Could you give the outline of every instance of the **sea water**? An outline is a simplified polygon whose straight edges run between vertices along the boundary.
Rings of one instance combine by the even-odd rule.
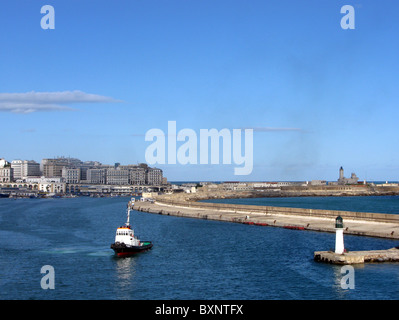
[[[131,222],[136,234],[140,239],[153,241],[154,247],[149,251],[129,258],[116,258],[110,246],[114,239],[116,229],[126,221],[126,205],[129,198],[97,198],[82,197],[69,199],[0,199],[0,299],[35,299],[39,300],[56,299],[86,299],[195,300],[209,299],[224,300],[290,300],[315,299],[319,300],[382,299],[399,299],[399,263],[373,263],[354,266],[355,289],[343,289],[341,282],[343,276],[341,266],[317,263],[313,259],[313,251],[328,250],[334,247],[335,234],[307,231],[293,230],[169,216],[132,211]],[[388,249],[398,245],[398,241],[358,236],[345,236],[345,246],[353,250]],[[44,289],[41,280],[48,275],[41,273],[42,266],[53,266],[54,289]],[[368,207],[376,205],[380,213],[383,198],[368,198]],[[301,208],[305,202],[320,201],[303,197]],[[245,199],[240,203],[248,203],[255,200]],[[335,200],[348,201],[347,197]],[[398,204],[398,198],[390,200]],[[363,200],[353,198],[354,202]],[[223,201],[236,202],[232,199]]]

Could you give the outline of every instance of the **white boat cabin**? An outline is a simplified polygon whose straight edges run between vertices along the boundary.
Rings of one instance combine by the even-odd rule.
[[[130,227],[126,226],[127,227],[121,227],[117,228],[115,239],[115,242],[124,243],[129,246],[138,246],[140,245],[140,241],[134,236],[134,232]]]

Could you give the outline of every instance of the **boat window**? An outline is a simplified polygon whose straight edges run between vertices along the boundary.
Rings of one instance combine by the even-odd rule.
[[[127,231],[120,231],[120,230],[115,233],[118,235],[128,235],[131,234]]]

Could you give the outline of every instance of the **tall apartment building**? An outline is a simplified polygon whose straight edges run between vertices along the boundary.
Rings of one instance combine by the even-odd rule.
[[[129,170],[129,179],[128,184],[133,185],[160,185],[164,182],[162,170],[157,168],[151,168],[146,164],[142,163],[138,165],[122,165],[118,166],[118,170],[119,169]]]
[[[161,185],[163,182],[163,173],[161,169],[157,168],[151,168],[149,166],[146,172],[146,183],[149,185]]]
[[[22,167],[23,161],[21,160],[13,160],[11,163],[11,168],[13,169],[13,173],[14,179],[22,179]]]
[[[68,167],[69,165],[67,161],[63,159],[42,159],[41,165],[42,169],[43,176],[48,177],[62,177],[62,170],[64,167]]]
[[[87,170],[86,179],[88,183],[93,184],[106,184],[107,182],[107,178],[106,180],[107,174],[107,169],[103,168],[101,169],[93,168],[92,168]]]
[[[128,185],[129,183],[129,170],[127,169],[122,169],[118,167],[118,168],[107,169],[106,177],[107,183],[107,184],[116,185]]]
[[[89,161],[83,162],[78,159],[61,157],[63,158],[49,159],[43,159],[41,165],[42,172],[45,177],[63,177],[67,183],[80,183],[84,181],[91,184],[127,185],[161,185],[165,183],[162,170],[157,168],[150,168],[147,164],[131,165],[121,165],[117,162],[114,166],[108,165],[103,165],[96,161]]]
[[[76,166],[81,169],[80,178],[80,180],[89,180],[87,174],[89,169],[98,168],[102,167],[102,165],[100,162],[96,161],[84,161],[86,162],[82,162],[80,165]]]
[[[42,172],[45,177],[62,177],[62,170],[64,167],[71,168],[71,167],[78,168],[82,163],[82,161],[78,159],[72,158],[68,158],[60,157],[62,158],[48,159],[42,159],[41,166]]]
[[[135,167],[130,169],[129,172],[129,183],[132,185],[145,185],[146,183],[146,169],[142,167],[136,166]]]
[[[27,160],[13,160],[11,163],[11,168],[13,168],[13,171],[14,179],[24,179],[28,177],[40,176],[41,174],[40,168],[40,164],[32,160],[31,161]]]
[[[40,164],[35,161],[31,160],[32,161],[26,160],[24,160],[22,168],[22,174],[24,178],[27,177],[40,176],[41,174],[40,168]]]

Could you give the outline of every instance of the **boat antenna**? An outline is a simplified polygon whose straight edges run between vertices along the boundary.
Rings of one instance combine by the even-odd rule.
[[[129,202],[127,206],[127,219],[126,226],[130,226],[130,210],[133,209],[135,200],[135,198],[132,198]]]
[[[126,226],[130,226],[130,206],[128,206],[127,211],[127,221],[126,224],[125,222]]]

